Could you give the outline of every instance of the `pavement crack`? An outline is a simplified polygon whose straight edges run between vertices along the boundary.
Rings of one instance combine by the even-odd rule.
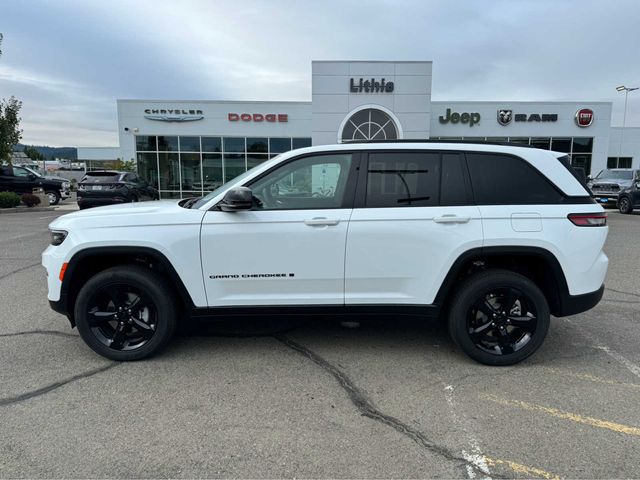
[[[3,275],[0,275],[0,280],[2,280],[12,275],[20,272],[40,265],[39,261],[38,263],[31,264],[24,267],[19,268]]]
[[[63,386],[81,379],[88,378],[120,365],[118,362],[114,362],[102,367],[91,370],[51,384],[41,388],[15,396],[11,397],[0,398],[0,406],[5,406],[25,401],[48,393]]]
[[[25,331],[9,333],[0,334],[0,338],[5,337],[10,337],[26,335],[47,335],[67,337],[74,338],[79,338],[78,335],[69,333],[52,330],[31,330],[29,331]]]
[[[605,287],[605,290],[621,294],[628,295],[640,298],[640,294],[637,293],[624,291],[611,288],[607,287]]]
[[[276,335],[274,338],[293,350],[301,354],[332,375],[338,383],[346,392],[350,400],[362,416],[370,418],[394,429],[420,446],[449,460],[458,462],[460,467],[470,466],[475,469],[476,465],[445,447],[435,444],[426,435],[396,418],[379,411],[366,396],[348,376],[322,357],[304,346],[284,336]]]

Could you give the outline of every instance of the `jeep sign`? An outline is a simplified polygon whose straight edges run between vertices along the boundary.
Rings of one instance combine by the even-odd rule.
[[[453,124],[459,124],[457,123],[467,124],[471,127],[476,124],[480,122],[481,117],[480,113],[476,112],[470,113],[465,112],[463,113],[454,112],[452,113],[450,108],[447,108],[445,116],[440,116],[438,121],[442,124],[452,123]]]

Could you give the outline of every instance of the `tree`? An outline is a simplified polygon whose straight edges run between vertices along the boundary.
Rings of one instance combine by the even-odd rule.
[[[129,161],[124,161],[119,158],[116,161],[116,169],[120,171],[133,172],[137,171],[136,170],[136,163],[134,159],[132,159]]]
[[[0,46],[1,46],[3,38],[3,34],[1,32],[0,34]],[[0,56],[2,55],[2,51],[0,48]]]
[[[19,127],[21,119],[18,115],[23,103],[12,96],[8,100],[4,99],[0,102],[0,161],[4,161],[11,162],[11,154],[14,146],[22,139],[22,131]]]
[[[25,146],[23,151],[27,157],[28,157],[32,160],[37,161],[46,159],[44,158],[46,157],[35,148],[36,147],[30,146]]]

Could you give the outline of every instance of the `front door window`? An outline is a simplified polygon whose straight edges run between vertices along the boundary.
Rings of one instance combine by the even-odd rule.
[[[343,204],[347,181],[351,165],[352,154],[348,153],[306,157],[286,164],[249,185],[255,198],[255,209],[261,210],[331,209],[341,208]]]

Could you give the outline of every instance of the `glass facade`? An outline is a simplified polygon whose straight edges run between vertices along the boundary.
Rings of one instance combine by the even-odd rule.
[[[591,162],[593,147],[593,137],[444,137],[430,137],[434,140],[452,141],[456,140],[475,141],[502,142],[508,142],[517,145],[521,145],[567,153],[571,159],[572,166],[584,169],[586,175],[591,174]]]
[[[311,146],[311,138],[271,137],[232,137],[210,136],[146,136],[136,136],[136,153],[138,174],[159,190],[161,198],[182,198],[203,195],[274,156],[292,149]]]
[[[614,168],[632,168],[632,157],[607,157],[607,169]]]

